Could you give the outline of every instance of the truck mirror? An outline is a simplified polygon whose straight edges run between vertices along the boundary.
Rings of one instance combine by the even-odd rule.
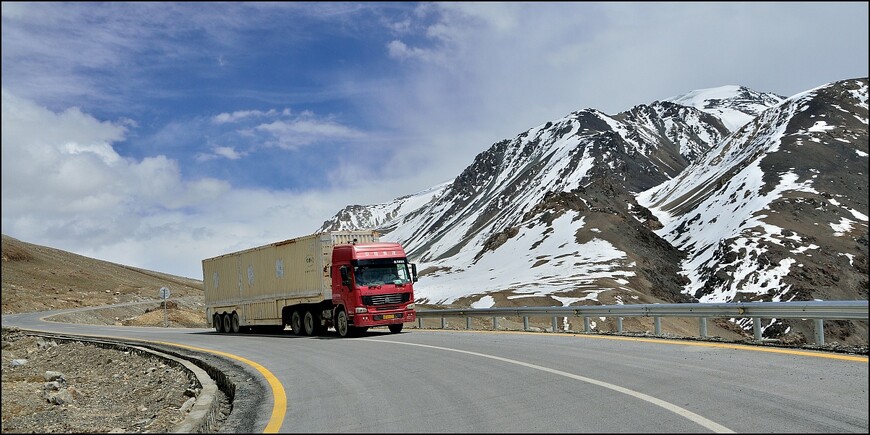
[[[413,282],[417,282],[418,280],[416,264],[412,263],[411,264],[412,278]]]
[[[351,285],[350,284],[350,280],[348,274],[348,269],[345,265],[340,267],[340,272],[342,283],[342,285],[347,286]]]

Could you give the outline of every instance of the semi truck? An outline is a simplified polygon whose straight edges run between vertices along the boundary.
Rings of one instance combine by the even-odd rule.
[[[377,230],[321,232],[226,254],[202,260],[206,317],[217,333],[238,333],[244,331],[284,331],[288,325],[294,334],[310,336],[325,335],[331,326],[342,337],[357,336],[372,327],[388,327],[391,333],[401,333],[404,324],[416,321],[414,284],[418,279],[415,264],[409,262],[402,245],[394,242],[380,242]]]

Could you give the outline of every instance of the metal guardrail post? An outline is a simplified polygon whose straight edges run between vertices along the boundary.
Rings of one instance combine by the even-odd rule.
[[[815,325],[815,331],[816,343],[819,345],[824,345],[825,341],[824,336],[823,319],[814,319]]]
[[[446,319],[445,317],[441,317],[441,329],[445,329],[446,325]]]
[[[472,328],[472,321],[470,316],[468,317],[466,317],[466,328],[467,330],[471,330]]]
[[[654,334],[657,336],[661,335],[661,318],[657,316],[655,317],[654,318]]]
[[[554,333],[557,332],[558,332],[558,325],[557,318],[555,315],[552,319],[552,329]]]
[[[418,317],[417,319],[418,321],[418,328],[422,329],[423,325],[423,322],[422,317]]]
[[[588,315],[583,317],[584,325],[584,331],[585,333],[589,333],[591,329],[590,327],[590,323]]]
[[[705,317],[700,317],[699,320],[699,331],[700,337],[705,338],[707,337],[707,318]]]
[[[493,322],[493,330],[498,330],[498,318],[496,317],[494,317],[492,318]]]
[[[529,329],[529,321],[528,316],[524,316],[523,319],[523,329],[524,331],[528,331]]]
[[[753,324],[753,335],[755,340],[762,340],[761,319],[757,317],[753,317],[755,318],[752,318]]]
[[[623,317],[617,317],[617,331],[618,333],[622,333],[623,331]]]

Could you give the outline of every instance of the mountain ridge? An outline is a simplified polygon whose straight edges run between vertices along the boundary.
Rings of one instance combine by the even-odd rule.
[[[480,306],[483,300],[500,307],[533,301],[538,305],[626,303],[647,298],[650,302],[727,301],[828,298],[866,298],[867,270],[867,202],[850,198],[867,194],[867,78],[832,82],[788,98],[735,86],[707,89],[633,108],[612,116],[587,108],[492,144],[453,180],[426,191],[435,192],[416,209],[379,222],[332,217],[319,230],[375,227],[383,231],[383,239],[402,242],[424,273],[416,295],[421,301]],[[843,215],[826,223],[850,228],[834,237],[808,221],[818,219],[801,200],[843,203]],[[726,230],[729,212],[720,205],[754,200],[759,204],[742,208],[742,236]],[[843,261],[823,261],[804,255],[801,261],[786,258],[811,251],[815,242],[833,237],[842,238],[818,251]],[[787,217],[765,210],[765,204],[788,208],[788,213],[807,214],[800,225],[764,222]],[[826,166],[827,176],[812,172],[813,154],[849,162],[850,166]],[[835,193],[820,188],[813,198],[795,199],[809,193],[814,177],[847,185]],[[807,333],[775,318],[765,328],[766,334]],[[847,323],[838,336],[867,337],[866,325]],[[838,268],[849,267],[842,279],[849,289],[836,292],[833,284]],[[772,226],[780,228],[778,236],[765,238],[763,230]],[[715,228],[718,221],[722,234],[703,234],[703,228]],[[780,152],[776,141],[783,138],[788,152]],[[696,215],[706,199],[706,217]],[[800,134],[807,147],[793,145]],[[792,175],[790,167],[803,168]]]

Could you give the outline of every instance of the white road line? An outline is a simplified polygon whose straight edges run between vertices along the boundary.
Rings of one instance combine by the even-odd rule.
[[[500,361],[550,373],[610,389],[645,401],[677,414],[698,424],[716,433],[736,433],[732,430],[719,424],[679,406],[643,393],[605,382],[554,369],[511,359],[469,351],[421,344],[389,341],[378,339],[359,338],[356,340],[406,345],[467,354]]]

